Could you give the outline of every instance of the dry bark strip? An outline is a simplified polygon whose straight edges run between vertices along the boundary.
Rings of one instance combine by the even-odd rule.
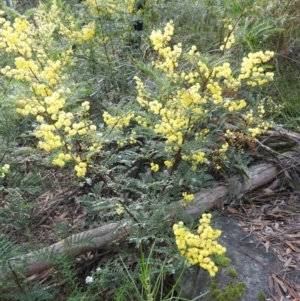
[[[26,277],[40,272],[52,266],[51,262],[47,261],[53,253],[60,254],[68,254],[75,256],[100,248],[107,249],[112,248],[112,242],[114,246],[123,242],[126,238],[136,227],[129,221],[124,221],[123,226],[118,223],[112,223],[74,235],[64,240],[34,252],[32,252],[10,260],[10,265],[13,270],[20,270],[20,265],[23,266],[22,272]],[[217,185],[203,191],[196,193],[193,205],[186,208],[186,212],[193,218],[199,217],[200,212],[211,210],[213,208],[223,206],[223,202],[227,199],[229,195],[233,198],[240,194],[255,190],[267,184],[271,181],[281,172],[281,168],[276,164],[267,163],[254,166],[250,168],[249,176],[247,180],[243,182],[239,181],[238,177],[232,177],[227,185]],[[12,277],[16,271],[9,271],[4,274],[0,267],[0,279]],[[88,246],[81,246],[75,243],[85,238],[90,238]],[[181,207],[181,201],[171,207],[172,212],[177,212],[175,209]]]

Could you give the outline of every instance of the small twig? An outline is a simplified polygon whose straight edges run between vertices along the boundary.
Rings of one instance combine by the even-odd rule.
[[[245,240],[247,238],[252,235],[253,231],[253,226],[251,222],[251,226],[250,233],[243,238],[239,240],[241,241]]]
[[[283,171],[289,169],[283,166],[281,161],[280,161],[279,157],[290,159],[296,162],[300,165],[300,161],[293,157],[289,156],[285,154],[281,154],[275,151],[258,140],[256,140],[256,142],[259,146],[260,147],[266,151],[273,156],[275,160],[279,165],[282,169]]]

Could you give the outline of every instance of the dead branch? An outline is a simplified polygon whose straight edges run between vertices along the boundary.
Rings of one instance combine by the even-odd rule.
[[[266,135],[270,137],[277,138],[285,138],[292,141],[297,142],[299,145],[300,141],[300,135],[294,132],[289,131],[284,129],[285,128],[279,127],[275,127],[274,130],[268,130],[265,135]]]
[[[122,225],[118,223],[113,223],[109,224],[73,235],[63,240],[48,247],[43,248],[37,251],[32,252],[10,260],[10,266],[17,269],[25,263],[25,267],[23,273],[28,276],[38,273],[52,266],[50,258],[55,254],[67,254],[71,256],[75,256],[89,252],[100,248],[104,249],[108,247],[112,248],[112,246],[120,243],[125,240],[128,235],[134,230],[134,226],[128,226],[126,222]],[[12,272],[10,271],[5,274],[0,269],[0,280],[12,276]],[[79,245],[75,242],[79,242],[91,238],[88,245]],[[38,258],[43,258],[42,260]]]

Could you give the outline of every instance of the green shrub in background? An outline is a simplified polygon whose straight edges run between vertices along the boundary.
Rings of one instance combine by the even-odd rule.
[[[11,154],[23,157],[27,146],[35,164],[53,165],[73,172],[79,181],[87,177],[95,183],[88,193],[78,198],[97,219],[83,221],[91,228],[106,220],[120,221],[129,219],[139,227],[129,238],[130,246],[141,252],[138,265],[141,269],[128,268],[127,264],[132,258],[129,251],[122,254],[123,265],[116,258],[103,273],[94,275],[95,282],[82,291],[82,286],[73,273],[74,262],[66,260],[62,277],[73,291],[68,300],[84,300],[98,295],[100,299],[107,294],[105,287],[126,279],[114,292],[109,294],[109,300],[125,300],[131,292],[137,299],[167,298],[168,294],[157,293],[164,284],[155,282],[155,274],[161,282],[165,276],[174,272],[175,261],[168,260],[173,257],[184,262],[176,249],[170,219],[175,223],[185,219],[184,210],[175,219],[168,206],[183,197],[183,206],[192,201],[195,193],[216,179],[237,172],[243,174],[250,160],[249,149],[253,148],[255,138],[273,125],[268,118],[274,116],[279,106],[274,104],[268,92],[276,80],[272,71],[273,62],[278,63],[278,53],[293,41],[296,34],[289,25],[298,9],[293,1],[289,2],[289,12],[285,13],[282,1],[233,1],[87,1],[80,3],[57,1],[48,1],[22,15],[10,8],[2,12],[0,35],[1,71],[3,81],[1,104],[11,114],[0,113],[0,122],[3,186],[9,206],[0,213],[1,224],[10,223],[8,216],[11,212],[15,219],[22,216],[16,229],[26,223],[33,203],[27,204],[24,199],[26,183],[32,183],[31,195],[36,195],[39,182],[34,176],[19,189],[4,186],[24,176]],[[188,250],[196,246],[194,241],[189,244],[191,232],[186,229],[180,239]],[[18,300],[32,300],[25,284]],[[151,259],[151,266],[144,262],[148,254]],[[54,293],[40,298],[54,299]],[[12,284],[0,287],[5,292]],[[216,272],[216,268],[210,267],[211,276]],[[19,206],[13,196],[17,191]],[[282,42],[274,43],[279,35]],[[6,234],[10,226],[4,225]]]

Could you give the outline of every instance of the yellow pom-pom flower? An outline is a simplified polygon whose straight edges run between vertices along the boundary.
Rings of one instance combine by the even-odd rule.
[[[199,226],[197,230],[197,234],[193,234],[184,226],[183,221],[173,225],[173,230],[175,237],[176,244],[179,250],[181,255],[186,257],[187,259],[192,265],[199,264],[200,267],[208,271],[211,277],[214,277],[218,269],[214,262],[213,262],[210,255],[216,254],[221,255],[225,253],[226,249],[215,240],[220,236],[221,232],[220,230],[215,230],[209,225],[212,216],[209,212],[208,214],[203,214],[201,219],[199,221]]]
[[[150,163],[151,170],[155,172],[157,172],[159,169],[159,165],[154,163]]]

